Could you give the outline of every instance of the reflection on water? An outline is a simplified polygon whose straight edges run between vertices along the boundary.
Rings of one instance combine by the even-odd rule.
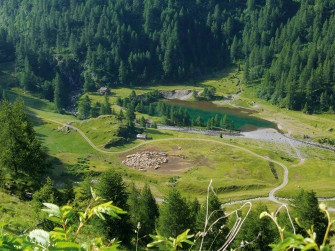
[[[165,102],[168,105],[173,105],[179,108],[181,107],[188,110],[191,118],[195,120],[199,115],[207,124],[207,120],[218,115],[220,120],[226,114],[229,121],[234,121],[235,128],[239,130],[251,131],[256,130],[261,127],[264,128],[276,128],[276,125],[273,123],[262,119],[251,116],[253,114],[257,112],[246,109],[230,108],[217,106],[217,105],[211,102],[207,102],[203,101],[193,102],[178,100],[169,100]]]

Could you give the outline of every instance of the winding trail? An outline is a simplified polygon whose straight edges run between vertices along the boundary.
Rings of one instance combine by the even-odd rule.
[[[174,138],[154,140],[144,142],[133,147],[122,151],[112,152],[103,150],[98,148],[81,130],[71,125],[67,124],[54,120],[46,118],[30,113],[29,115],[54,123],[64,126],[68,127],[79,133],[90,145],[94,149],[102,153],[109,154],[120,154],[128,152],[140,147],[144,145],[150,144],[156,142],[160,142],[176,140],[201,141],[215,143],[235,148],[239,149],[257,157],[268,161],[276,164],[282,167],[284,171],[283,181],[281,185],[271,190],[268,197],[251,198],[249,199],[230,202],[222,205],[229,205],[236,204],[242,202],[260,200],[269,200],[281,205],[286,204],[280,201],[276,198],[274,194],[279,190],[285,187],[288,183],[288,167],[282,163],[271,159],[267,156],[263,156],[251,151],[251,150],[242,147],[219,141],[211,139],[191,138]],[[299,165],[303,164],[305,161],[300,152],[294,145],[289,137],[287,137],[287,140],[292,147],[295,151],[300,161]],[[335,208],[329,208],[329,211],[335,212]],[[324,199],[327,200],[335,200],[335,197],[330,199]]]
[[[144,142],[133,147],[122,151],[112,152],[107,151],[99,149],[81,130],[71,125],[62,123],[54,120],[31,114],[31,115],[41,119],[55,123],[64,126],[68,127],[79,133],[91,146],[93,148],[98,151],[102,153],[109,154],[120,154],[128,152],[133,150],[144,145],[149,144],[156,142],[160,142],[176,140],[184,140],[201,141],[215,143],[235,148],[239,149],[257,157],[274,163],[281,166],[284,170],[284,174],[283,183],[279,186],[270,191],[268,198],[273,201],[279,204],[284,204],[277,200],[274,195],[275,192],[285,187],[288,183],[288,170],[287,166],[280,162],[270,159],[269,157],[260,155],[249,150],[245,148],[227,143],[220,141],[210,139],[190,138],[174,138],[154,140]]]

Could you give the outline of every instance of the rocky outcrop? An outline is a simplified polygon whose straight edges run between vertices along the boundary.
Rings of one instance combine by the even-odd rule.
[[[168,162],[168,154],[163,152],[158,152],[154,151],[152,152],[148,151],[144,151],[146,152],[137,152],[137,153],[126,156],[126,160],[122,161],[123,164],[128,166],[129,167],[133,167],[141,171],[146,171],[146,169],[153,168],[157,170],[161,167],[161,165]]]
[[[192,91],[188,89],[185,89],[183,90],[164,91],[160,91],[160,92],[165,99],[179,99],[184,100],[188,98],[192,95]]]

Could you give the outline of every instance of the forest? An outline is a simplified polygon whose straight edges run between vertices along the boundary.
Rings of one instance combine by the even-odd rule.
[[[0,63],[13,63],[19,87],[33,96],[53,102],[60,118],[74,106],[74,96],[82,97],[74,111],[81,123],[90,118],[107,117],[114,119],[118,127],[105,146],[120,147],[133,141],[138,133],[145,131],[149,124],[146,115],[136,119],[136,113],[147,114],[152,117],[160,117],[162,122],[167,125],[205,127],[202,117],[191,119],[188,111],[164,104],[159,85],[192,83],[196,86],[197,81],[233,65],[243,74],[242,85],[254,88],[257,97],[279,107],[311,114],[320,113],[334,113],[335,106],[335,1],[313,0],[80,0],[0,0]],[[330,251],[329,240],[334,234],[328,212],[324,206],[319,206],[315,192],[298,188],[300,192],[292,195],[290,210],[294,222],[285,211],[274,216],[265,204],[258,203],[249,211],[241,210],[239,216],[229,218],[216,193],[215,184],[205,198],[186,197],[176,188],[177,178],[172,177],[163,184],[167,187],[160,199],[152,189],[155,179],[141,180],[141,186],[130,181],[138,176],[105,166],[103,170],[81,173],[79,169],[88,169],[85,160],[78,158],[77,165],[69,165],[64,173],[70,174],[65,184],[55,184],[51,177],[57,163],[34,128],[38,114],[28,112],[20,97],[15,103],[7,101],[15,95],[14,85],[0,83],[0,192],[27,203],[34,211],[34,221],[39,224],[16,234],[6,230],[11,228],[8,222],[0,222],[0,248],[34,250],[86,250],[144,250],[157,247],[161,250],[191,249],[204,250],[220,249],[243,216],[247,217],[243,225],[228,247],[235,249],[268,250],[270,246],[282,250],[296,247]],[[159,88],[137,96],[134,90],[129,96],[117,96],[115,109],[107,92],[104,97],[84,95],[95,93],[101,87],[117,90],[126,87],[141,89],[150,86]],[[234,122],[217,115],[207,121],[207,129],[235,130]],[[208,86],[201,92],[193,91],[193,100],[213,100],[217,99],[215,87]],[[157,120],[153,120],[149,128],[157,128]],[[7,213],[5,208],[0,205],[0,213]],[[219,219],[218,223],[206,230],[206,226],[213,224]],[[49,133],[56,133],[57,128],[53,128]],[[335,144],[324,137],[328,144]],[[335,128],[327,128],[330,134]],[[196,191],[202,195],[207,191]]]
[[[195,80],[211,72],[217,71],[228,65],[238,62],[244,65],[244,79],[252,84],[259,86],[258,96],[279,106],[310,113],[332,110],[334,106],[334,84],[335,80],[334,59],[335,54],[333,1],[309,0],[294,1],[272,0],[250,0],[208,1],[198,0],[186,1],[166,0],[162,1],[154,0],[81,1],[77,0],[51,1],[37,0],[33,1],[17,1],[1,0],[0,5],[0,58],[1,62],[15,60],[16,71],[22,87],[38,93],[43,97],[57,102],[59,110],[66,108],[69,102],[69,92],[83,88],[85,92],[96,91],[99,87],[140,86],[165,82],[182,82],[188,80]]]

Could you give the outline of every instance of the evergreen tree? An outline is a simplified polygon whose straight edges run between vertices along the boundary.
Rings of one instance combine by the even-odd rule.
[[[60,75],[57,73],[55,78],[53,82],[54,86],[54,101],[57,111],[60,112],[65,108],[65,104],[64,89],[64,85]]]
[[[229,125],[229,121],[228,120],[227,115],[224,115],[222,123],[222,127],[225,129],[228,129]]]
[[[64,202],[67,203],[72,203],[74,201],[75,197],[75,195],[73,185],[71,180],[67,179],[65,186],[64,193]]]
[[[40,190],[39,190],[33,194],[33,204],[35,208],[39,210],[40,209],[43,207],[43,203],[47,203],[58,204],[61,202],[61,195],[59,191],[55,188],[55,184],[54,183],[50,178],[51,177],[47,177],[45,185],[42,186]]]
[[[95,118],[99,116],[99,112],[101,107],[101,104],[98,102],[96,102],[91,109],[90,117],[91,116],[93,118]]]
[[[194,100],[198,100],[198,93],[195,89],[194,91],[193,89],[192,96],[194,99]]]
[[[142,113],[143,111],[143,101],[140,101],[137,105],[135,109],[136,112]]]
[[[29,120],[24,107],[22,99],[19,99],[14,103],[13,108],[6,100],[1,102],[0,111],[0,167],[18,180],[25,179],[37,186],[37,187],[41,185],[41,181],[46,173],[47,169],[46,160],[47,156],[38,140],[32,124]]]
[[[127,211],[129,207],[127,202],[129,194],[128,196],[127,188],[120,174],[113,169],[108,169],[101,174],[99,178],[99,183],[97,183],[96,188],[98,195],[104,199],[108,201],[113,201],[113,205],[121,208],[126,211]],[[105,234],[108,239],[116,238],[120,240],[125,244],[128,244],[132,236],[132,231],[129,214],[125,214],[120,216],[121,220],[105,215],[106,220],[99,223],[103,226],[99,229],[101,229],[103,234]]]
[[[203,125],[203,120],[201,116],[198,116],[196,120],[196,125],[202,127]]]
[[[79,106],[78,111],[80,115],[79,114],[79,118],[84,120],[89,118],[91,113],[91,102],[87,94],[84,99],[79,103]]]
[[[108,114],[108,115],[112,114],[111,106],[109,102],[109,98],[108,93],[105,93],[104,96],[105,104],[104,102],[105,113],[103,114]]]
[[[142,116],[140,121],[141,127],[142,127],[146,128],[147,122],[147,120]]]
[[[230,56],[232,61],[235,61],[236,57],[237,57],[238,45],[237,37],[235,35],[233,41],[233,42],[230,49]]]
[[[148,113],[151,117],[152,116],[154,115],[154,110],[152,104],[149,104],[149,109]]]
[[[138,225],[138,222],[140,227],[139,232],[139,238],[142,242],[146,243],[150,241],[149,234],[154,233],[155,229],[155,224],[159,214],[158,206],[151,192],[150,187],[146,184],[142,191],[138,191],[132,183],[130,190],[129,206],[130,205],[129,211],[133,225]]]
[[[119,71],[119,81],[121,84],[122,85],[128,84],[127,83],[128,72],[126,67],[123,61],[120,62]]]
[[[294,214],[296,218],[298,218],[299,223],[303,228],[298,227],[298,232],[306,236],[306,231],[310,229],[313,225],[313,231],[317,233],[316,239],[318,244],[321,245],[323,240],[323,237],[326,231],[327,225],[327,220],[325,214],[320,210],[317,198],[315,192],[302,190],[295,198],[293,201],[294,207]]]
[[[243,76],[243,80],[246,82],[250,81],[249,80],[249,64],[248,60],[246,60],[244,68]]]
[[[209,230],[204,240],[203,245],[204,250],[215,250],[219,249],[223,245],[225,241],[225,237],[228,232],[226,226],[227,218],[224,217],[225,215],[224,209],[221,208],[221,204],[218,199],[215,193],[211,192],[208,198],[208,218],[209,216],[207,228]],[[203,232],[205,227],[207,208],[207,200],[202,205],[196,219],[196,232]],[[218,220],[218,222],[210,228],[211,225]],[[197,246],[200,245],[200,239],[197,244]]]
[[[220,125],[220,121],[217,113],[214,119],[214,125],[217,127],[221,126]]]
[[[265,211],[268,211],[266,205],[259,204],[256,208],[251,211],[248,216],[239,233],[233,243],[232,248],[240,247],[242,240],[245,244],[247,242],[251,244],[245,246],[244,250],[258,250],[265,251],[269,250],[269,245],[273,243],[277,243],[281,240],[279,238],[278,231],[275,225],[272,220],[268,217],[264,217],[260,220],[260,214]]]
[[[2,100],[8,100],[6,89],[4,88],[2,91]]]
[[[127,110],[126,113],[126,117],[127,121],[132,122],[136,119],[136,115],[135,114],[134,109],[131,105]]]
[[[122,110],[121,108],[118,116],[118,118],[121,122],[121,124],[124,118],[124,115]]]
[[[175,237],[181,233],[187,230],[192,223],[191,220],[191,214],[190,216],[191,211],[186,199],[182,197],[180,193],[175,189],[171,189],[164,201],[160,210],[160,215],[158,219],[158,230],[160,234],[166,237]]]
[[[86,92],[90,92],[95,91],[95,84],[92,78],[90,73],[87,70],[84,74],[84,91]]]
[[[229,127],[231,131],[232,130],[235,130],[235,125],[233,120],[232,120]]]

